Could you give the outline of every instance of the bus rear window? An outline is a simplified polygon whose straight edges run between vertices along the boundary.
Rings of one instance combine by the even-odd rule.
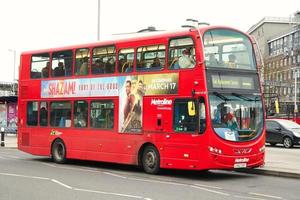
[[[43,53],[45,54],[41,54],[33,55],[31,61],[31,71],[30,76],[32,79],[39,78],[47,78],[49,77],[49,73],[50,59],[49,53]]]

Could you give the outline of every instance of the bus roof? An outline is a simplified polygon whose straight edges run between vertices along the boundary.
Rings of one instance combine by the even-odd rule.
[[[98,46],[102,46],[113,45],[117,43],[119,44],[122,43],[141,41],[146,40],[157,39],[167,37],[178,37],[186,35],[192,35],[196,34],[196,31],[192,29],[184,28],[185,29],[181,29],[172,31],[158,31],[146,32],[127,34],[113,35],[114,39],[105,41],[99,41],[91,43],[72,45],[71,46],[55,47],[47,49],[43,49],[30,51],[25,51],[20,54],[22,55],[31,54],[35,54],[48,52],[59,51],[74,49],[87,47]],[[222,26],[204,26],[199,28],[199,29],[202,34],[208,30],[213,29],[219,28],[222,29],[229,29],[240,32],[239,30],[230,27]]]

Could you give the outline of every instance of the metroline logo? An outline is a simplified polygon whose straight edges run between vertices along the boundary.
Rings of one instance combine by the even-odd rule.
[[[152,99],[151,101],[151,105],[158,105],[156,106],[165,105],[172,105],[172,100],[169,100],[165,98],[163,99]]]

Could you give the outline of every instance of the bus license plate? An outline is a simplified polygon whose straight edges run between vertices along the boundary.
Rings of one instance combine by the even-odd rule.
[[[247,167],[247,163],[236,163],[235,165],[234,163],[234,168],[246,168]]]

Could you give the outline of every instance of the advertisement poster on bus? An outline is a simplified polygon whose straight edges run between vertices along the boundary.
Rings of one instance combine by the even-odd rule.
[[[120,109],[119,114],[119,132],[134,133],[138,133],[142,131],[143,95],[155,95],[174,94],[178,94],[178,74],[175,73],[171,74],[164,74],[146,75],[128,76],[119,78],[119,105]]]

